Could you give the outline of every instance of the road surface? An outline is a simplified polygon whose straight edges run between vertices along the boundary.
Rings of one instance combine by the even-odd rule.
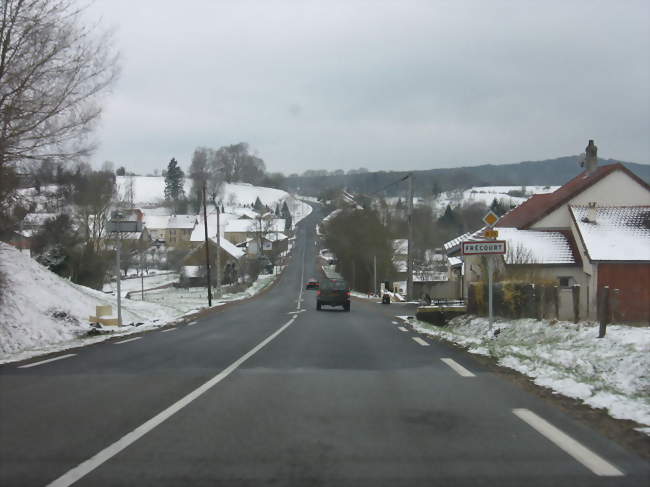
[[[417,334],[394,316],[411,312],[406,305],[353,301],[350,314],[338,309],[315,310],[315,292],[302,290],[306,279],[317,276],[314,226],[319,215],[318,209],[301,224],[291,263],[276,285],[258,298],[217,311],[192,323],[102,343],[46,357],[0,367],[0,486],[357,486],[593,486],[650,485],[649,464],[538,397],[482,367],[471,356]]]

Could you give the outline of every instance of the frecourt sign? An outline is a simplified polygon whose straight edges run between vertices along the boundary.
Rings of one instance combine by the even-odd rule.
[[[492,240],[494,241],[467,241],[462,243],[462,254],[465,255],[492,254],[506,254],[506,241]]]

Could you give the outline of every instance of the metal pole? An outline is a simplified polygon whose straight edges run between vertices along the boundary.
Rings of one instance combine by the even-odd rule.
[[[140,262],[141,282],[141,300],[144,301],[144,270],[143,257],[144,251],[142,248],[142,244],[140,244]]]
[[[206,183],[204,180],[203,189],[204,222],[205,244],[206,263],[207,275],[207,281],[208,303],[210,308],[212,305],[212,298],[210,276],[210,263],[209,248],[208,229],[207,220],[206,197]]]
[[[376,255],[374,255],[373,258],[374,279],[373,284],[373,290],[375,295],[377,295],[377,274],[376,259]]]
[[[216,273],[217,285],[216,296],[220,298],[222,294],[221,291],[221,274],[220,256],[221,252],[220,239],[220,209],[218,205],[214,205],[217,207],[217,243],[216,266]]]
[[[121,234],[119,231],[119,222],[118,225],[118,237],[116,257],[116,265],[117,293],[117,305],[118,321],[118,325],[121,326],[122,324],[121,301],[121,265],[120,261],[121,245]]]
[[[488,291],[489,297],[488,295],[489,304],[488,302],[489,312],[489,329],[491,332],[493,325],[493,267],[493,263],[492,256],[487,256],[488,262],[488,287],[489,287]]]
[[[413,175],[409,174],[409,179],[408,212],[408,235],[407,258],[407,300],[413,299],[413,247],[414,249],[413,237]]]

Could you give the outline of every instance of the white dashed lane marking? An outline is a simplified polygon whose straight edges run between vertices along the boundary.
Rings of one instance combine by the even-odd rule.
[[[143,337],[135,337],[133,338],[127,339],[116,342],[113,344],[122,344],[138,340],[142,338]]]
[[[399,325],[398,329],[403,332],[407,332],[408,330],[407,328],[400,326]]]
[[[68,354],[49,359],[44,360],[37,362],[24,365],[17,367],[20,368],[28,368],[37,366],[56,361],[76,356],[76,354]]]
[[[625,474],[610,463],[539,416],[533,412],[527,409],[512,409],[513,413],[561,449],[571,456],[598,476],[622,476]]]
[[[450,358],[441,358],[441,361],[447,365],[460,375],[464,377],[475,377],[475,374],[474,374],[464,367],[452,359]]]
[[[422,346],[429,346],[429,344],[421,338],[419,337],[412,337],[413,340],[417,343]]]
[[[166,329],[160,331],[164,333],[165,332],[175,331],[178,328],[170,328]]]

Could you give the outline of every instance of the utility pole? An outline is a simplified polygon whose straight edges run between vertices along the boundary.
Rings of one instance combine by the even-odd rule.
[[[376,259],[376,255],[374,255],[373,258],[373,268],[374,272],[373,289],[375,295],[377,295],[377,272]]]
[[[143,246],[141,241],[139,245],[140,249],[140,262],[141,284],[141,300],[144,301],[144,264],[143,259],[144,255],[144,251]]]
[[[409,176],[408,203],[408,235],[407,258],[407,300],[413,300],[413,251],[414,247],[413,236],[413,199],[414,195],[413,182],[413,175],[412,172]]]
[[[121,299],[121,265],[120,261],[121,245],[121,234],[118,221],[118,237],[116,257],[116,269],[117,291],[117,305],[118,321],[118,325],[121,326],[122,324]]]
[[[204,181],[203,188],[203,202],[204,224],[205,244],[206,262],[207,278],[207,282],[208,302],[210,308],[212,305],[211,281],[210,270],[209,242],[208,233],[207,215],[206,200],[206,181]]]
[[[216,278],[217,282],[216,295],[217,297],[221,297],[221,277],[220,272],[221,274],[220,255],[221,251],[220,240],[220,207],[216,204],[215,204],[217,211],[217,243],[216,266]]]

